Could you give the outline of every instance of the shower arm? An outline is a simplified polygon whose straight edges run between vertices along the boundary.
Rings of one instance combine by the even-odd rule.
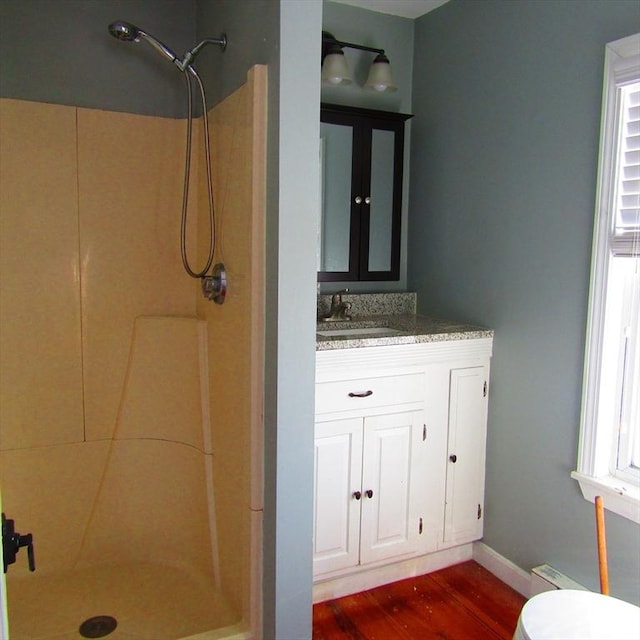
[[[179,69],[183,72],[191,66],[191,63],[195,58],[203,47],[209,44],[215,44],[220,46],[223,51],[226,49],[227,41],[226,34],[222,34],[220,38],[205,38],[190,50],[186,52],[182,60],[175,59],[174,62]]]

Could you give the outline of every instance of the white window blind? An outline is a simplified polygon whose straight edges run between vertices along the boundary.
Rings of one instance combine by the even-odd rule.
[[[621,120],[619,129],[620,133],[618,166],[615,204],[614,225],[611,241],[612,253],[617,256],[640,256],[640,82],[635,82],[619,88],[621,103],[620,116]]]
[[[613,213],[613,230],[610,242],[613,257],[609,266],[609,289],[613,289],[616,280],[621,288],[622,296],[617,314],[620,325],[620,344],[617,408],[616,412],[618,436],[614,475],[638,483],[640,479],[640,147],[640,80],[618,87],[620,102],[616,192]],[[606,369],[606,362],[602,375],[612,375],[615,371]],[[607,306],[612,307],[611,295],[607,294]]]

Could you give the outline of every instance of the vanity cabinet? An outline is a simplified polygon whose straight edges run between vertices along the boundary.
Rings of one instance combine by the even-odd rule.
[[[321,107],[321,160],[322,192],[318,276],[319,281],[399,280],[404,140],[404,122],[412,116],[396,113],[363,109],[323,103]]]
[[[313,560],[315,580],[322,581],[349,575],[377,566],[410,560],[482,538],[486,425],[491,337],[438,343],[379,346],[317,352],[316,367],[315,475]]]
[[[417,551],[423,527],[421,516],[422,505],[423,429],[422,392],[425,378],[419,373],[388,378],[358,379],[318,384],[318,392],[315,446],[314,573],[321,574],[390,558]]]

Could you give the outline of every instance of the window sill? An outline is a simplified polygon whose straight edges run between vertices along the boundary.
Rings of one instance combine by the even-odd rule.
[[[640,525],[640,487],[636,486],[612,476],[594,478],[575,471],[570,474],[580,485],[584,498],[593,503],[597,495],[602,496],[605,508]]]

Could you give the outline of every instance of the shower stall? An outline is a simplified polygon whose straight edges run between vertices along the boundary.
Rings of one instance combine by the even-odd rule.
[[[181,220],[186,121],[11,99],[0,99],[0,296],[0,482],[3,510],[19,532],[32,534],[36,572],[29,571],[26,548],[19,550],[6,575],[10,640],[90,637],[206,640],[249,637],[259,627],[262,503],[263,256],[266,68],[252,67],[244,85],[207,113],[210,154],[206,154],[203,117],[193,120],[195,150],[187,183],[191,193]],[[198,283],[182,270],[185,252],[200,264],[224,261],[229,287],[223,306],[202,297]],[[215,196],[215,224],[211,219],[211,191]]]

